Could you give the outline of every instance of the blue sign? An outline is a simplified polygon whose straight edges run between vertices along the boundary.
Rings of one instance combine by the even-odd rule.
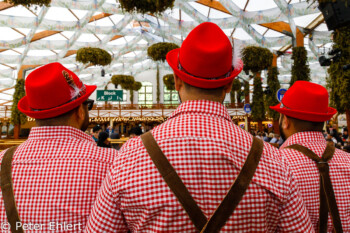
[[[249,114],[251,112],[251,108],[250,104],[245,104],[244,107],[244,111]]]
[[[276,94],[277,98],[277,99],[280,103],[284,95],[287,90],[282,88],[278,90]]]

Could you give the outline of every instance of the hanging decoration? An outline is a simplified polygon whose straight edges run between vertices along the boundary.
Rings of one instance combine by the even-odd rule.
[[[280,84],[278,78],[278,72],[277,67],[270,67],[268,70],[267,80],[267,84],[270,90],[269,93],[266,94],[266,102],[265,100],[266,105],[267,106],[265,106],[268,112],[269,117],[272,118],[274,119],[272,120],[278,120],[279,116],[279,113],[270,109],[269,106],[274,106],[278,104],[279,102],[276,97],[276,94],[277,92],[280,88]]]
[[[36,5],[41,7],[44,6],[48,7],[50,6],[51,0],[4,0],[4,2],[15,5],[15,6],[20,5],[30,8],[31,6]]]
[[[294,83],[294,82],[299,80],[310,81],[310,69],[308,63],[307,52],[305,48],[306,47],[293,47],[292,52],[292,57],[293,63],[291,71],[292,77],[291,75],[290,85],[291,87]]]
[[[164,84],[168,90],[173,91],[171,90],[175,90],[174,76],[173,74],[170,74],[163,76],[163,80]]]
[[[119,84],[123,90],[128,90],[132,88],[135,81],[133,76],[127,75],[113,75],[111,79],[111,81],[115,86],[117,89]]]
[[[252,110],[251,115],[253,120],[256,121],[263,121],[265,118],[265,114],[264,99],[262,85],[261,77],[257,76],[255,76],[254,79],[254,86],[253,95]]]
[[[237,103],[239,103],[240,102],[241,88],[242,85],[240,81],[236,78],[237,79],[234,79],[232,87],[230,94],[231,99],[231,103],[235,103],[236,101],[236,96],[237,98]]]
[[[332,106],[336,108],[339,113],[346,113],[347,125],[350,133],[350,71],[349,67],[350,61],[350,48],[349,44],[350,38],[350,26],[337,29],[333,32],[333,37],[334,43],[332,49],[341,49],[341,56],[337,62],[332,62],[328,70],[329,76],[328,85],[331,90],[330,94]]]
[[[147,53],[150,58],[155,61],[160,61],[164,62],[166,58],[167,53],[172,50],[178,48],[179,48],[179,46],[173,43],[164,42],[160,42],[152,45],[147,49]]]
[[[11,109],[11,120],[10,120],[12,124],[17,125],[25,124],[27,121],[27,116],[18,110],[17,106],[20,99],[25,96],[25,86],[24,88],[25,80],[23,79],[18,79],[16,84],[15,87],[15,91],[13,95],[13,103]]]
[[[106,51],[102,49],[98,48],[88,47],[84,47],[86,48],[80,48],[77,52],[76,57],[76,61],[80,62],[84,64],[88,64],[89,63],[93,65],[98,65],[105,66],[110,64],[112,60],[112,58],[110,54]]]
[[[175,0],[119,0],[120,5],[122,9],[123,10],[130,13],[139,13],[144,14],[148,13],[155,14],[160,14],[170,7],[171,9],[174,5]]]
[[[178,48],[179,48],[179,46],[173,43],[162,42],[151,45],[147,50],[147,53],[150,58],[154,61],[159,62],[161,61],[164,62],[166,58],[167,53],[172,50]],[[157,74],[156,78],[157,84],[157,102],[159,105],[160,101],[160,84],[159,69],[159,65],[157,62]]]
[[[246,46],[242,51],[242,58],[244,65],[243,70],[246,72],[252,71],[255,74],[271,66],[272,62],[273,56],[269,49],[256,46]]]

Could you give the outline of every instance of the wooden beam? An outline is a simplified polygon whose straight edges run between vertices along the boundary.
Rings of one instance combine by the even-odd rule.
[[[13,102],[12,99],[11,101],[7,101],[3,103],[0,104],[0,106],[2,106],[9,103]]]
[[[113,36],[110,40],[111,41],[113,41],[122,37],[124,36],[121,35],[117,35]]]
[[[65,58],[74,54],[76,54],[77,50],[71,50],[67,51],[66,55],[63,57]]]
[[[261,24],[259,25],[265,27],[272,30],[276,31],[283,34],[290,35],[290,33],[292,33],[290,26],[288,23],[281,21],[279,22],[267,23]],[[288,34],[285,33],[288,32]]]
[[[37,65],[22,65],[18,72],[18,79],[20,79],[24,78],[23,75],[25,70],[30,69],[28,68],[33,68],[33,69],[39,66],[41,66],[41,64]]]
[[[231,15],[231,14],[219,1],[211,0],[199,0],[195,2],[198,3],[214,9],[225,13]]]
[[[275,54],[273,54],[272,66],[275,67],[277,67],[277,57],[279,57]]]
[[[11,88],[7,88],[0,90],[0,93],[14,88],[15,87],[9,87]]]
[[[106,13],[102,13],[91,17],[89,21],[90,24],[91,22],[99,20],[104,18],[107,17],[111,16],[111,14]]]
[[[10,8],[14,6],[15,5],[3,2],[0,2],[0,11]]]
[[[60,33],[60,31],[44,30],[46,31],[38,32],[40,33],[35,33],[31,40],[31,42],[33,42],[44,38],[47,37]]]

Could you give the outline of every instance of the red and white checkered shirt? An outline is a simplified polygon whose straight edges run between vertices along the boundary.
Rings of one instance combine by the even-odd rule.
[[[80,130],[67,126],[56,126],[54,127],[33,127],[27,140],[17,148],[13,158],[12,173],[14,192],[19,214],[22,222],[26,232],[83,232],[99,189],[107,173],[113,162],[114,158],[117,154],[116,150],[97,147],[95,142],[91,137]],[[1,193],[0,208],[0,224],[1,232],[9,232],[5,210]],[[1,160],[5,152],[1,152],[0,158]]]
[[[180,105],[167,121],[155,128],[152,133],[164,153],[205,215],[209,217],[219,205],[237,176],[245,161],[252,143],[252,135],[233,124],[225,107],[218,102],[202,101],[188,101]],[[86,232],[126,232],[130,230],[134,232],[196,232],[195,227],[180,204],[163,179],[147,153],[139,137],[130,140],[122,147],[100,191],[89,220]],[[305,207],[288,170],[279,159],[278,150],[265,143],[263,155],[253,179],[242,200],[222,230],[222,232],[314,232]]]
[[[320,132],[300,132],[289,137],[280,149],[281,155],[285,157],[291,169],[298,184],[300,192],[303,198],[310,217],[315,229],[318,229],[319,215],[319,172],[314,161],[296,150],[284,148],[290,145],[299,144],[307,147],[319,156],[321,157],[326,147],[327,143],[322,133]],[[350,232],[350,154],[340,150],[336,149],[335,153],[331,161],[329,161],[330,172],[330,176],[334,191],[344,232]],[[328,232],[332,232],[333,227],[331,219],[329,215],[328,224]]]

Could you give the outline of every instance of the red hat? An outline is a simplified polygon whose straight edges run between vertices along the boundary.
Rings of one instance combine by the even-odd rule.
[[[337,112],[334,108],[328,106],[328,94],[327,90],[323,86],[309,82],[305,81],[296,81],[287,91],[284,96],[282,100],[278,105],[270,107],[271,109],[283,114],[297,119],[314,122],[323,122],[331,119],[333,115]]]
[[[191,31],[182,44],[180,48],[172,50],[166,56],[167,61],[177,76],[190,85],[207,89],[211,89],[221,87],[231,82],[241,71],[243,67],[242,61],[239,58],[236,67],[233,67],[233,61],[232,46],[227,36],[215,23],[206,22],[199,25]]]
[[[21,99],[18,104],[18,109],[25,114],[30,117],[38,119],[52,118],[63,114],[81,105],[92,93],[96,89],[96,85],[84,85],[75,73],[69,70],[59,63],[56,62],[48,64],[36,69],[29,74],[25,81],[26,96]]]

